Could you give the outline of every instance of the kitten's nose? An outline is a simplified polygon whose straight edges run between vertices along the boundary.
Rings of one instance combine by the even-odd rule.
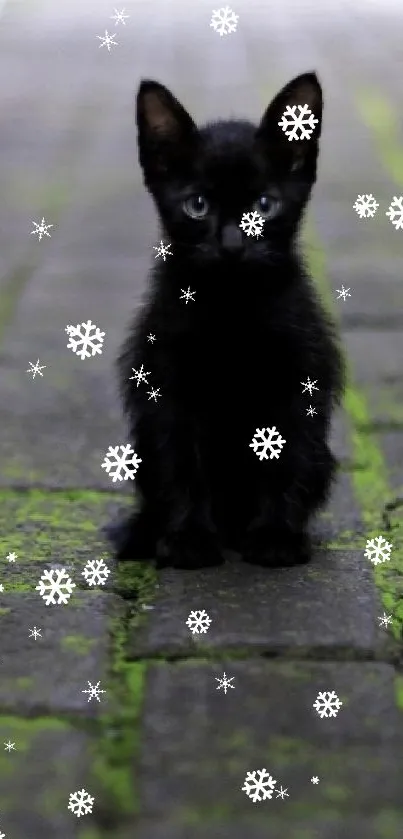
[[[223,250],[233,255],[239,254],[242,251],[244,243],[241,229],[234,223],[229,223],[223,227],[221,241]]]

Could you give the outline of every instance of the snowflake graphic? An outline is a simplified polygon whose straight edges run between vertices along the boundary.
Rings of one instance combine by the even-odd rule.
[[[70,793],[69,800],[68,809],[72,811],[78,818],[85,814],[92,813],[92,809],[95,798],[89,795],[83,787],[82,789],[71,794]]]
[[[2,833],[0,833],[0,839],[6,839],[6,834]]]
[[[282,129],[286,135],[289,141],[296,140],[310,139],[315,126],[319,121],[313,114],[306,103],[305,105],[299,105],[287,106],[278,124]],[[297,107],[299,112],[296,112]]]
[[[3,584],[0,584],[0,592],[2,593],[4,591],[4,587]]]
[[[36,641],[37,637],[42,637],[41,634],[41,629],[37,629],[37,628],[35,625],[34,628],[29,630],[30,634],[29,633],[29,637],[33,637]]]
[[[283,789],[281,785],[280,788],[280,789],[274,791],[277,793],[276,798],[281,798],[284,800],[285,797],[289,797],[289,795],[287,789]]]
[[[316,409],[314,408],[310,405],[308,409],[306,409],[306,415],[312,416],[317,413]]]
[[[89,688],[81,691],[83,692],[81,693],[88,694],[88,702],[90,702],[93,698],[100,702],[100,694],[106,693],[106,691],[99,689],[100,681],[94,685],[89,681],[87,681]]]
[[[171,248],[171,244],[170,242],[167,246],[163,244],[162,240],[161,239],[159,246],[153,246],[153,249],[157,251],[156,255],[155,256],[156,259],[161,256],[165,262],[167,256],[173,255],[169,250],[170,246]]]
[[[4,742],[5,749],[3,750],[8,750],[6,751],[11,752],[11,750],[16,750],[15,747],[15,743],[11,743],[11,741],[6,741],[8,742]]]
[[[101,586],[105,585],[107,578],[111,572],[102,558],[97,560],[88,560],[82,572],[82,575],[90,586],[100,585]]]
[[[394,196],[386,215],[390,220],[392,224],[396,230],[403,229],[403,196],[398,197]]]
[[[122,9],[120,12],[115,8],[114,10],[115,14],[111,16],[111,20],[115,20],[115,26],[117,26],[119,22],[126,26],[125,19],[129,19],[129,16],[124,14],[125,10],[126,9]]]
[[[251,443],[249,445],[261,461],[265,459],[278,459],[286,440],[281,437],[275,426],[271,428],[257,428]],[[270,458],[269,457],[268,452],[270,452]]]
[[[147,337],[147,341],[153,343],[156,339],[155,335],[152,333],[150,333]]]
[[[231,10],[228,5],[217,10],[213,10],[210,26],[222,37],[223,35],[230,34],[236,31],[237,24],[239,17]]]
[[[239,227],[245,232],[247,236],[254,236],[258,238],[262,234],[262,230],[265,219],[255,211],[247,213],[243,213],[241,223],[240,221]]]
[[[101,43],[99,46],[100,48],[104,46],[106,46],[109,53],[111,50],[111,46],[114,45],[118,45],[118,44],[115,40],[114,42],[115,33],[112,33],[112,35],[109,35],[107,30],[105,30],[105,36],[96,36],[100,41],[101,39]]]
[[[147,376],[150,375],[150,371],[144,371],[144,365],[142,364],[140,369],[138,371],[134,368],[132,368],[133,373],[134,371],[134,376],[130,377],[129,380],[136,380],[137,384],[137,388],[142,381],[146,384],[148,384]]]
[[[16,553],[12,552],[11,554],[11,552],[7,554],[6,559],[7,559],[9,563],[14,562],[18,557],[18,555]]]
[[[366,545],[366,549],[364,555],[367,558],[375,565],[385,562],[390,560],[390,555],[393,545],[387,542],[382,535],[380,535],[372,539],[367,540]]]
[[[358,196],[353,206],[360,218],[370,218],[374,217],[379,205],[374,198],[375,197],[371,194],[358,195]]]
[[[113,482],[131,479],[133,480],[139,465],[142,461],[133,450],[130,444],[125,445],[118,445],[114,447],[110,446],[100,467],[105,469],[107,473],[111,475]],[[119,455],[119,448],[121,452]]]
[[[152,398],[156,402],[159,397],[160,399],[161,394],[160,393],[160,388],[156,389],[152,389],[152,390],[147,392],[147,394],[149,397],[148,401],[150,401]]]
[[[392,616],[388,615],[384,612],[382,616],[378,618],[380,626],[384,626],[385,628],[390,624],[392,623]]]
[[[351,297],[350,290],[350,288],[345,289],[344,285],[343,284],[341,289],[337,289],[338,295],[337,299],[343,298],[344,302],[345,302],[347,297]]]
[[[182,295],[180,295],[180,299],[185,299],[185,301],[186,305],[191,299],[195,303],[193,295],[197,292],[194,291],[190,292],[190,287],[189,285],[187,291],[181,289],[182,293]]]
[[[75,327],[71,325],[66,326],[65,330],[69,337],[68,347],[83,360],[97,354],[102,354],[102,348],[105,332],[101,332],[99,328],[93,324],[91,320],[86,321],[88,322],[83,322]]]
[[[311,779],[311,783],[314,784],[318,784],[319,782],[319,778],[317,776],[313,776]]]
[[[318,387],[316,387],[317,381],[318,380],[314,380],[312,383],[309,376],[308,377],[306,382],[301,382],[299,383],[303,386],[303,390],[302,393],[308,391],[310,395],[311,397],[314,390],[319,391]]]
[[[247,773],[242,789],[251,800],[255,803],[259,801],[271,799],[273,794],[273,791],[277,782],[272,777],[264,768],[260,770],[256,770]]]
[[[208,615],[205,610],[198,610],[194,611],[191,611],[186,622],[186,624],[193,634],[206,633],[211,623],[211,619]]]
[[[42,366],[39,365],[39,358],[34,366],[33,362],[29,362],[30,367],[31,369],[28,368],[26,371],[27,373],[31,373],[33,374],[32,378],[34,379],[37,374],[38,374],[43,377],[43,372],[42,374],[41,370],[46,368],[46,365]]]
[[[59,570],[45,570],[40,579],[39,583],[35,588],[43,599],[47,605],[55,605],[66,604],[70,598],[73,588],[76,587],[64,569]]]
[[[334,691],[328,692],[319,692],[317,697],[313,706],[321,718],[336,717],[339,710],[343,703],[339,699]]]
[[[30,235],[38,235],[38,241],[40,241],[44,235],[51,237],[49,233],[48,234],[48,229],[53,227],[53,224],[47,225],[43,217],[40,224],[33,222],[35,228]]]
[[[227,677],[224,671],[222,678],[217,678],[216,676],[215,680],[219,683],[216,689],[219,690],[223,688],[225,694],[226,694],[228,689],[230,688],[235,689],[235,686],[231,684],[235,677],[227,678]]]

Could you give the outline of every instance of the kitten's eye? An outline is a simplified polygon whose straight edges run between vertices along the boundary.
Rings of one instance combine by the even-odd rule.
[[[275,215],[279,205],[279,203],[277,200],[266,195],[261,195],[255,204],[253,209],[257,211],[263,218],[268,219]]]
[[[182,206],[184,211],[190,218],[195,219],[199,219],[204,218],[207,214],[209,209],[209,205],[203,195],[195,195],[184,201]]]

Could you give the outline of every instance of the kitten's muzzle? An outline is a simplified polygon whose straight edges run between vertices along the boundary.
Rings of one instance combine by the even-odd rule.
[[[236,255],[240,255],[244,248],[244,242],[242,230],[234,222],[226,225],[222,228],[221,241],[221,246],[224,253],[234,256]]]

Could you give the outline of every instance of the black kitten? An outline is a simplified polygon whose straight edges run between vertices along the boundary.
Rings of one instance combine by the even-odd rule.
[[[142,460],[135,481],[140,509],[115,533],[118,559],[158,557],[162,563],[188,568],[221,563],[223,547],[240,551],[246,560],[271,565],[300,563],[310,558],[306,528],[309,517],[326,499],[336,464],[327,444],[330,414],[342,391],[342,366],[338,346],[296,249],[296,234],[315,179],[322,114],[322,91],[316,75],[310,72],[291,81],[269,105],[258,128],[245,121],[222,121],[198,129],[189,114],[165,87],[153,81],[142,81],[137,98],[137,118],[140,159],[146,187],[152,193],[161,221],[165,244],[171,243],[172,255],[158,261],[152,274],[149,300],[131,328],[119,360],[119,372],[133,447]],[[307,104],[318,121],[309,140],[289,140],[278,123],[287,105]],[[274,427],[286,442],[278,458],[260,460],[250,445],[257,429]],[[243,214],[256,212],[265,221],[260,235],[247,235],[240,226]],[[148,384],[129,377],[142,368]],[[318,389],[302,391],[308,376]],[[316,413],[306,414],[311,404]],[[159,393],[150,397],[152,387]]]

